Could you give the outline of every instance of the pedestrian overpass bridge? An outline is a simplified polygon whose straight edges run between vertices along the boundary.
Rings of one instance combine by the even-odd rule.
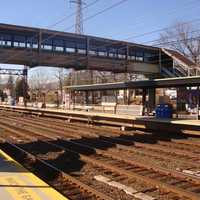
[[[5,24],[0,24],[0,63],[11,64],[18,64],[28,66],[31,68],[38,66],[49,66],[56,67],[73,68],[76,70],[89,70],[110,71],[118,73],[121,72],[130,72],[143,74],[158,75],[162,72],[163,67],[170,71],[173,65],[174,58],[161,49],[156,47],[148,46],[127,42],[108,39],[84,35],[80,35],[71,33],[28,27]]]

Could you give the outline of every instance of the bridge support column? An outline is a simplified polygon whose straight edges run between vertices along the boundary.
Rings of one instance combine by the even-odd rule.
[[[151,88],[153,89],[149,89],[148,92],[148,114],[152,112],[155,108],[155,100],[156,92],[155,88]]]
[[[94,105],[95,103],[95,91],[91,91],[91,104]]]
[[[58,91],[55,92],[56,100],[56,105],[58,109],[59,107],[59,96]]]
[[[142,115],[145,115],[146,107],[146,101],[147,89],[144,88],[142,94],[142,100],[143,110]]]
[[[46,95],[47,94],[43,93],[42,94],[43,99],[42,108],[46,108]]]
[[[23,73],[23,80],[24,78],[23,83],[23,92],[24,104],[25,108],[27,106],[27,102],[28,90],[28,67],[26,66],[24,66]]]
[[[197,91],[198,89],[197,100],[197,120],[200,120],[200,87],[198,87]]]
[[[75,91],[70,91],[70,105],[69,106],[71,111],[71,107],[73,111],[75,108],[75,101],[76,103],[75,96]],[[72,108],[71,106],[72,104]]]
[[[87,90],[86,92],[85,90],[85,104],[87,107],[89,103],[89,99],[88,95],[89,95]]]
[[[184,97],[184,94],[187,89],[188,88],[183,87],[179,87],[178,89],[177,87],[177,111],[186,111],[186,100],[182,97]]]
[[[128,91],[129,93],[128,89],[124,89],[124,104],[127,105],[129,104],[129,99],[127,98],[129,98],[128,94],[129,96]]]

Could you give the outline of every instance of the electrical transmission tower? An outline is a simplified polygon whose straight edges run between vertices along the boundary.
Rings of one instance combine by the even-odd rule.
[[[76,4],[77,6],[76,11],[76,15],[75,32],[77,34],[83,34],[83,5],[87,4],[82,0],[70,0],[70,2]],[[79,81],[79,76],[81,72],[81,71],[74,73],[74,78],[72,78],[73,81],[71,82],[75,82],[77,84],[78,79]],[[88,70],[90,78],[89,76],[89,78],[91,83],[93,82],[93,72],[90,70]]]
[[[70,0],[70,2],[76,4],[77,6],[76,11],[77,9],[76,14],[76,20],[75,29],[75,33],[79,34],[83,34],[83,5],[86,4],[82,1],[84,0]]]

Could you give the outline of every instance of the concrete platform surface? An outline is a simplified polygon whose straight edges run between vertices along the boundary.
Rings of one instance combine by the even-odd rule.
[[[137,120],[153,122],[159,122],[171,124],[187,125],[196,126],[200,126],[200,120],[182,119],[156,119],[155,117],[149,116],[136,116],[128,114],[118,114],[106,113],[98,112],[90,111],[92,112],[83,111],[65,110],[48,108],[46,109],[36,109],[34,110],[48,111],[58,113],[65,113],[70,115],[71,114],[80,114],[88,116],[93,116],[109,118],[118,119],[122,119],[133,120],[133,121]],[[15,108],[24,108],[24,107],[15,106],[17,107]],[[31,110],[35,108],[26,108]]]
[[[3,200],[68,200],[68,199],[55,190],[50,186],[33,174],[27,170],[23,167],[17,162],[10,157],[1,150],[0,151],[0,199]]]
[[[159,122],[171,124],[187,125],[196,126],[200,126],[200,120],[196,120],[184,119],[164,119],[148,118],[140,118],[140,120],[143,120],[155,122]]]
[[[31,111],[41,111],[51,112],[56,114],[57,113],[70,115],[70,114],[74,115],[73,114],[89,116],[96,116],[112,118],[121,119],[127,119],[136,120],[134,119],[139,118],[143,116],[138,116],[127,114],[116,114],[108,113],[93,111],[84,111],[70,110],[64,109],[48,108],[42,109],[44,108],[25,107],[21,106],[14,106],[4,105],[0,105],[0,107],[5,108],[12,108],[18,110],[23,110],[25,109]]]

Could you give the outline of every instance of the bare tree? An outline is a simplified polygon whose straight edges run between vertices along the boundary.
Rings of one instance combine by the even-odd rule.
[[[28,91],[29,87],[24,77],[18,77],[16,80],[15,89],[15,93],[17,101],[20,96],[25,98],[28,99],[29,97]]]
[[[35,72],[30,76],[29,81],[29,86],[31,91],[35,91],[39,96],[43,93],[41,92],[46,92],[47,94],[48,90],[48,87],[47,89],[48,82],[49,84],[51,79],[50,77],[47,73],[41,70],[39,70]]]
[[[60,99],[62,102],[63,98],[63,93],[65,80],[66,72],[64,69],[65,68],[61,68],[57,70],[55,76],[58,82],[58,88],[60,92]]]
[[[193,24],[185,23],[180,23],[180,22],[174,24],[173,28],[170,28],[161,33],[160,38],[160,42],[159,46],[163,46],[177,51],[181,53],[191,59],[194,63],[199,64],[200,64],[200,31],[194,28],[197,28],[191,25]]]
[[[14,79],[12,75],[9,75],[8,80],[6,86],[7,88],[10,92],[10,96],[14,97],[12,96],[14,96],[15,89],[14,91],[15,86]]]

